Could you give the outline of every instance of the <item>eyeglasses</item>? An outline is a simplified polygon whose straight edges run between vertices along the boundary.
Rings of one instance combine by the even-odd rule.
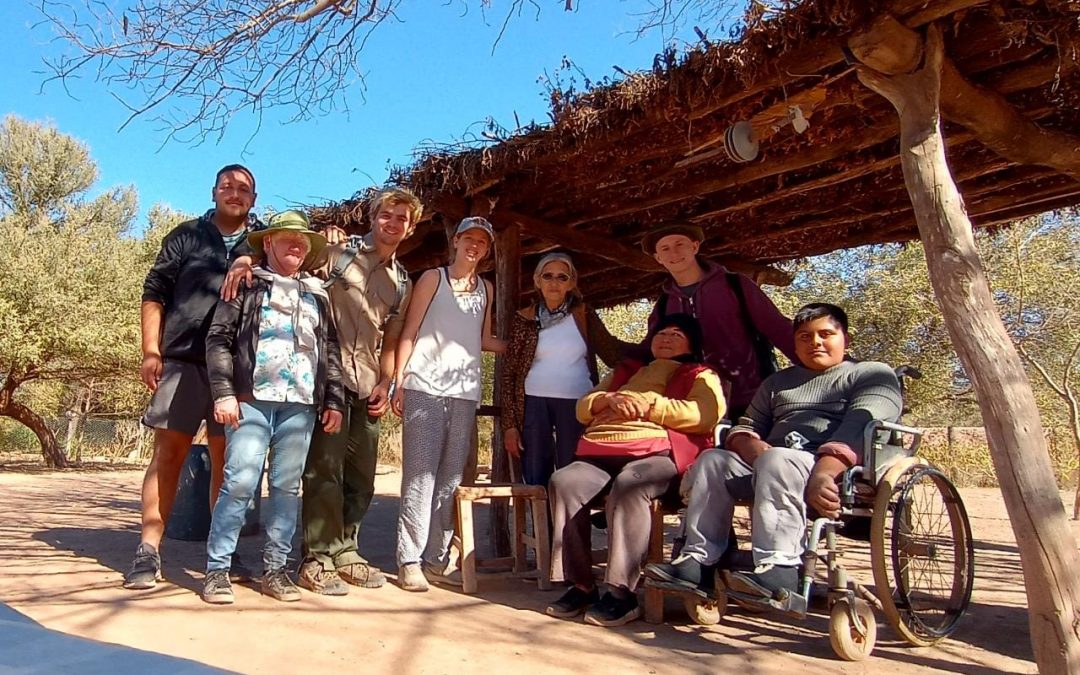
[[[571,280],[570,276],[564,273],[541,273],[541,279],[545,281],[552,281],[567,282]]]

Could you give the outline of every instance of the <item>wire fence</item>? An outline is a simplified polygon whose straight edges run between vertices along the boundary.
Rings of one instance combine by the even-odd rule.
[[[90,459],[131,462],[148,461],[152,453],[152,431],[143,426],[138,418],[97,417],[93,416],[45,418],[46,424],[54,434],[59,448],[70,460],[75,462]],[[40,444],[35,434],[28,428],[11,420],[1,420],[0,425],[0,450],[20,454],[31,454],[40,453]]]
[[[55,435],[59,447],[72,462],[91,460],[119,462],[146,462],[152,457],[153,431],[143,426],[137,417],[72,417],[46,418],[46,423]],[[940,467],[961,487],[997,486],[997,480],[983,428],[974,427],[924,427],[925,436],[920,454]],[[1066,428],[1046,428],[1052,467],[1060,487],[1076,485],[1080,468],[1080,461]],[[0,419],[0,453],[40,455],[39,440],[29,429],[9,419]],[[401,421],[389,414],[384,420],[379,446],[379,462],[399,466],[401,454]],[[479,463],[490,463],[492,424],[491,418],[479,418]],[[206,442],[198,437],[195,442]]]

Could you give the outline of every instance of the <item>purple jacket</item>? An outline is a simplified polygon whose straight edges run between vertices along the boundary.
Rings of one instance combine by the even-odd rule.
[[[703,260],[705,273],[691,297],[686,298],[670,277],[664,284],[662,290],[667,296],[666,314],[687,313],[698,319],[702,326],[705,362],[719,373],[732,387],[728,393],[729,409],[741,409],[748,405],[762,380],[752,341],[738,298],[728,282],[727,270],[718,264]],[[755,329],[795,364],[794,342],[791,321],[782,315],[772,302],[752,280],[741,274],[737,276],[741,283],[747,311]],[[648,322],[650,335],[659,318],[657,305],[653,309]],[[641,344],[646,350],[649,346],[648,339]]]

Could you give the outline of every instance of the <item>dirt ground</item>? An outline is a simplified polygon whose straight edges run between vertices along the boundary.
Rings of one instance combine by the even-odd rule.
[[[524,580],[482,580],[478,596],[436,588],[426,594],[409,594],[392,585],[376,590],[355,589],[344,599],[305,594],[302,602],[286,605],[259,595],[253,588],[238,588],[236,605],[212,608],[199,600],[204,544],[166,540],[163,549],[166,582],[149,592],[128,592],[119,585],[138,540],[137,513],[141,471],[44,472],[0,471],[0,645],[6,629],[10,643],[18,644],[14,626],[35,623],[60,633],[191,660],[162,662],[157,672],[190,672],[191,662],[239,672],[262,673],[321,672],[344,669],[394,673],[613,672],[655,673],[758,672],[832,673],[1034,672],[1018,553],[999,493],[991,489],[963,490],[976,540],[976,586],[970,611],[953,638],[931,648],[910,648],[880,619],[878,647],[868,661],[852,664],[838,661],[829,647],[826,617],[819,611],[803,622],[743,614],[734,608],[719,626],[691,626],[674,598],[667,605],[668,624],[658,627],[639,621],[615,630],[547,617],[542,610],[560,591],[541,592]],[[399,474],[389,473],[378,477],[377,495],[363,533],[365,551],[374,563],[392,572]],[[870,583],[865,548],[855,548],[847,558],[857,577]],[[248,561],[259,561],[261,536],[241,538],[240,551]]]

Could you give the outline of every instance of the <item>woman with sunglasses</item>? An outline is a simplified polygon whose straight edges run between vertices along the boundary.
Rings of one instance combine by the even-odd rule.
[[[577,288],[577,273],[571,258],[563,253],[550,253],[539,261],[532,278],[541,298],[538,302],[518,312],[511,328],[501,389],[501,423],[505,448],[511,456],[521,459],[524,483],[546,486],[553,471],[570,463],[583,428],[574,415],[576,402],[598,382],[597,355],[609,366],[614,366],[619,356],[620,343],[609,332],[594,311],[585,305]]]

